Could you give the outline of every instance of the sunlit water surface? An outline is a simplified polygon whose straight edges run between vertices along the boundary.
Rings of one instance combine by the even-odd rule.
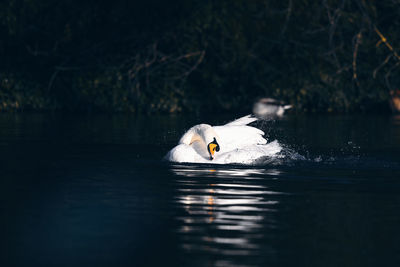
[[[0,114],[1,186],[1,266],[347,266],[399,266],[400,259],[400,116],[289,116],[279,120],[258,123],[270,141],[277,140],[285,149],[276,157],[268,158],[256,166],[226,166],[183,164],[172,164],[160,160],[190,126],[203,122],[221,124],[233,119],[229,116],[212,117],[178,116],[138,117],[124,115],[80,116],[9,114]]]

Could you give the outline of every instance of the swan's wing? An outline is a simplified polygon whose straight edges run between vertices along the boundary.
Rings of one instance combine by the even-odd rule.
[[[261,130],[254,127],[248,126],[235,126],[225,125],[223,126],[217,126],[213,127],[215,131],[218,135],[221,149],[221,152],[226,152],[245,147],[245,146],[261,144],[266,144],[267,140],[263,138],[264,132]]]
[[[247,115],[242,117],[231,122],[221,126],[217,126],[213,127],[218,135],[222,151],[229,151],[247,146],[249,145],[266,144],[267,140],[263,138],[264,133],[262,130],[246,125],[259,119],[251,116],[252,115]]]
[[[243,117],[242,117],[224,125],[225,126],[243,126],[255,121],[258,120],[256,117],[252,117],[251,115],[247,115]]]
[[[224,153],[215,158],[212,163],[223,164],[261,164],[271,159],[271,157],[277,157],[277,153],[278,153],[283,149],[276,140],[272,142],[264,145],[249,145],[237,150]]]

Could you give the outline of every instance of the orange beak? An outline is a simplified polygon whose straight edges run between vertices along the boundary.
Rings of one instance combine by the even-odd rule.
[[[215,152],[217,149],[218,145],[213,143],[210,143],[208,146],[208,150],[210,154],[210,160],[212,160]]]

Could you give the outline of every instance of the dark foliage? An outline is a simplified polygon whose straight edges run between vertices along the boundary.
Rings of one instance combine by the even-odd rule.
[[[247,111],[257,97],[276,97],[293,104],[297,111],[347,112],[354,111],[378,111],[389,110],[388,100],[391,92],[400,89],[400,57],[398,51],[400,40],[400,0],[371,1],[357,0],[281,1],[257,0],[183,1],[164,1],[150,0],[139,2],[124,0],[105,1],[47,0],[10,0],[0,3],[0,110],[96,110],[150,113],[154,112]]]

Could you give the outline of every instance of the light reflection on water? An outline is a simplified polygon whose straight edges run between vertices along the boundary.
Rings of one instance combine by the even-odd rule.
[[[180,165],[172,167],[172,172],[177,174],[175,203],[184,211],[183,215],[178,217],[179,225],[178,233],[182,239],[181,246],[186,253],[201,254],[210,253],[216,255],[220,254],[230,256],[258,255],[262,252],[275,255],[272,245],[264,242],[268,237],[264,236],[265,229],[275,229],[277,223],[274,215],[279,207],[278,197],[286,193],[276,191],[265,185],[265,179],[276,179],[280,170],[234,168],[214,169],[205,167]],[[233,263],[224,262],[227,267]]]

